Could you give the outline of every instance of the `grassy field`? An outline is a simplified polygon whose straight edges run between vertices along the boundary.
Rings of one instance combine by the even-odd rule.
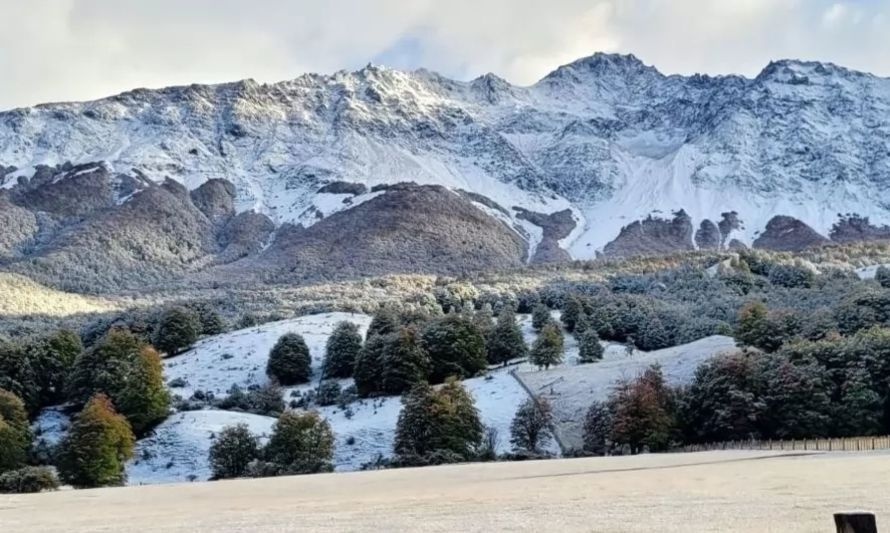
[[[471,465],[194,484],[60,492],[44,494],[0,497],[0,527],[4,531],[78,532],[95,531],[233,532],[238,531],[651,531],[692,531],[809,532],[833,530],[832,513],[839,510],[862,509],[877,511],[879,526],[890,521],[890,502],[886,482],[890,475],[890,456],[876,453],[797,455],[739,451]]]

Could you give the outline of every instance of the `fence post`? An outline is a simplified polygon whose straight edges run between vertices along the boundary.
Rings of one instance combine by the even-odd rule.
[[[875,515],[867,512],[849,512],[847,513],[834,513],[834,519],[837,530],[837,533],[877,533]]]

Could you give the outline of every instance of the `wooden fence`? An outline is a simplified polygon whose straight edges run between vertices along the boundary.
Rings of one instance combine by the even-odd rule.
[[[766,450],[789,451],[857,451],[890,450],[890,436],[876,436],[872,437],[828,438],[789,440],[747,440],[687,445],[674,450],[680,452],[691,452],[721,450]]]

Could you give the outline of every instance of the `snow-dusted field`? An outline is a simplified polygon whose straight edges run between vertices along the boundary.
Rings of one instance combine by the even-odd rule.
[[[879,525],[890,521],[886,482],[890,475],[890,459],[879,453],[824,453],[805,456],[767,452],[722,451],[714,452],[465,465],[187,484],[161,487],[134,487],[5,496],[0,511],[4,531],[54,533],[136,530],[159,532],[347,531],[354,532],[403,531],[458,531],[465,532],[520,531],[747,532],[797,532],[833,531],[833,512],[861,508],[876,512]]]
[[[888,267],[890,265],[884,264],[879,264],[861,268],[856,270],[856,274],[862,279],[875,279],[877,270],[882,266]]]
[[[735,346],[734,339],[724,336],[711,336],[685,345],[649,352],[636,351],[628,358],[622,345],[608,345],[603,360],[597,363],[575,366],[568,365],[545,371],[522,371],[518,375],[530,390],[549,399],[553,407],[557,430],[565,445],[570,448],[580,446],[584,415],[592,401],[606,399],[617,381],[634,378],[652,364],[659,364],[668,383],[675,385],[690,382],[697,367],[703,362],[717,354],[733,350]]]

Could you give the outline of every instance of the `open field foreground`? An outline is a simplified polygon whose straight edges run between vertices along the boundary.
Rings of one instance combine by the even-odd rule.
[[[58,492],[38,495],[4,496],[0,500],[0,531],[184,531],[583,531],[691,531],[812,532],[833,530],[832,513],[839,510],[864,509],[877,512],[879,526],[890,523],[890,456],[877,453],[800,455],[740,451],[470,465],[192,484]]]

